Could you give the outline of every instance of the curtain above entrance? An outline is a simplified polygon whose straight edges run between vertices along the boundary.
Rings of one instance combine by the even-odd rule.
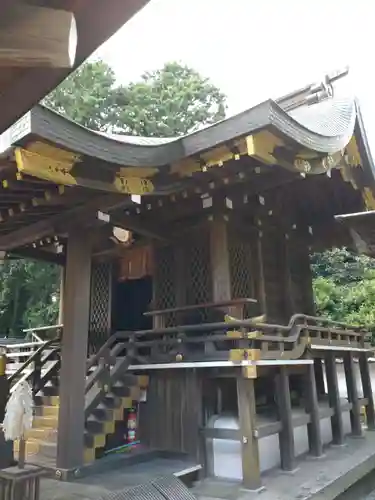
[[[131,248],[126,250],[126,251],[120,260],[120,268],[119,281],[124,281],[132,279],[140,279],[146,276],[151,276],[153,273],[153,265],[152,250],[150,246],[145,247]]]

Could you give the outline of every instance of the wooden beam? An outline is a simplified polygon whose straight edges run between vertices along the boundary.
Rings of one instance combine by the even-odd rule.
[[[79,35],[75,67],[80,64],[95,50],[111,36],[131,17],[146,4],[149,0],[109,0],[105,2],[101,0],[90,0],[84,2],[79,12],[75,9],[77,16],[77,25]],[[35,68],[30,68],[19,76],[0,97],[0,109],[2,110],[0,120],[0,133],[10,126],[45,95],[56,87],[68,74],[67,69]],[[10,107],[8,103],[14,103]],[[9,0],[5,1],[9,4]]]
[[[110,220],[110,224],[117,227],[135,232],[141,235],[154,240],[165,241],[170,241],[170,233],[151,224],[147,222],[143,222],[136,217],[121,215],[122,216],[117,215],[115,218],[111,216]]]
[[[0,66],[13,67],[39,67],[70,68],[74,66],[77,44],[77,29],[74,14],[67,11],[16,3],[16,4],[0,22]]]
[[[44,261],[42,262],[47,262],[58,265],[63,266],[65,265],[65,254],[59,254],[47,251],[45,251],[35,248],[22,248],[24,249],[19,249],[12,254],[24,258]]]
[[[107,195],[96,197],[82,205],[78,206],[66,211],[62,214],[56,215],[9,233],[0,237],[0,250],[11,250],[31,243],[36,240],[52,234],[66,232],[69,225],[81,226],[88,220],[93,219],[98,210],[111,210],[131,202],[129,197],[122,195]]]

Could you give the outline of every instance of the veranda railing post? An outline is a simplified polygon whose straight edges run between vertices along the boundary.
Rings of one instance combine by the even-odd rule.
[[[307,371],[305,375],[306,407],[306,410],[310,415],[311,420],[307,427],[308,429],[308,433],[309,449],[311,454],[316,457],[322,456],[323,452],[323,446],[321,433],[319,408],[316,379],[316,372],[312,363],[306,367]]]
[[[363,398],[367,399],[366,412],[366,421],[368,430],[375,430],[375,415],[374,400],[370,374],[368,354],[364,352],[360,353],[359,360],[360,369],[361,377],[363,392]]]
[[[295,452],[294,433],[292,419],[292,412],[288,370],[286,366],[281,366],[277,375],[276,376],[276,399],[277,401],[279,418],[282,424],[282,428],[279,434],[279,440],[281,464],[281,468],[286,471],[291,471],[295,470]]]
[[[362,436],[361,413],[360,401],[359,400],[354,366],[353,353],[348,351],[344,356],[344,367],[347,387],[348,399],[352,406],[350,412],[351,428],[353,436]]]
[[[344,434],[341,403],[339,390],[335,354],[332,352],[328,352],[325,358],[326,373],[328,393],[329,403],[334,412],[331,418],[333,444],[338,445],[344,445]]]

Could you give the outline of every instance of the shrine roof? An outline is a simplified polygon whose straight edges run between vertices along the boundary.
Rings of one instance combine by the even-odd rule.
[[[265,185],[275,187],[302,178],[326,178],[335,172],[331,184],[340,184],[337,195],[345,193],[348,209],[362,209],[360,199],[370,208],[375,205],[374,169],[358,104],[355,99],[335,96],[327,78],[324,83],[307,87],[277,100],[267,100],[237,115],[185,136],[176,138],[149,138],[100,133],[89,130],[40,105],[36,106],[0,136],[0,250],[19,248],[47,235],[62,234],[67,221],[74,219],[77,223],[100,210],[106,215],[121,208],[122,225],[132,230],[131,221],[124,211],[131,206],[135,216],[150,206],[154,198],[161,207],[161,198],[179,194],[185,199],[190,191],[198,196],[206,190],[236,186],[247,181],[252,183],[252,195],[261,192]],[[142,230],[153,237],[152,224],[148,226],[141,216]],[[142,196],[141,207],[134,209],[133,195]],[[318,205],[314,210],[320,210],[321,202],[315,201]],[[323,188],[332,189],[324,181]],[[324,204],[336,203],[327,199]]]

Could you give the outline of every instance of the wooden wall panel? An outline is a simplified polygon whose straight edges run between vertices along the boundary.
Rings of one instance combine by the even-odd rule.
[[[312,315],[314,315],[315,311],[312,283],[312,277],[310,263],[309,249],[305,239],[291,233],[289,237],[287,248],[288,254],[289,278],[291,308],[293,313],[297,312]]]
[[[263,296],[261,299],[263,307],[263,311],[267,316],[267,322],[285,323],[289,320],[291,313],[291,309],[289,301],[287,277],[288,277],[286,246],[285,236],[282,231],[278,231],[274,228],[261,233],[259,248],[260,255],[258,257],[260,262],[259,271],[262,277],[262,292]]]
[[[188,453],[192,457],[199,459],[200,447],[199,429],[202,424],[203,413],[202,406],[202,380],[194,370],[163,370],[151,372],[147,394],[147,401],[141,404],[140,413],[140,438],[142,443],[154,449]]]

